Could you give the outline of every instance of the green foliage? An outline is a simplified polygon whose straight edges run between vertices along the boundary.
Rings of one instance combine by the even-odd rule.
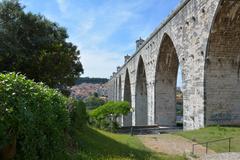
[[[104,104],[106,102],[104,100],[100,98],[95,95],[96,96],[89,96],[85,101],[87,109],[90,109],[91,110],[96,108]]]
[[[93,95],[95,97],[99,97],[97,92],[94,92]]]
[[[176,104],[176,115],[181,116],[183,115],[183,105],[181,104]]]
[[[80,52],[75,45],[69,42],[66,42],[68,35],[65,28],[61,27],[57,24],[46,19],[44,16],[31,13],[25,13],[21,4],[16,0],[4,0],[0,2],[0,71],[15,72],[19,72],[25,75],[30,79],[33,79],[37,82],[43,82],[51,87],[63,89],[68,85],[73,85],[75,81],[83,71],[82,65],[79,60]]]
[[[75,82],[75,84],[79,85],[80,84],[85,83],[100,84],[106,83],[108,80],[107,78],[93,78],[85,77],[82,77],[78,78]]]
[[[127,101],[120,102],[116,102],[110,101],[105,104],[97,108],[90,112],[91,122],[94,126],[99,128],[106,129],[113,131],[115,131],[117,128],[118,127],[117,118],[118,117],[122,115],[126,115],[130,112],[131,108],[131,107]]]
[[[48,160],[55,159],[62,159],[65,154],[65,134],[64,132],[70,123],[69,114],[66,107],[67,103],[67,99],[59,92],[48,87],[41,83],[36,83],[30,80],[27,80],[25,76],[13,73],[7,74],[0,74],[0,150],[6,146],[6,145],[11,143],[13,138],[16,138],[17,142],[17,150],[16,159],[29,159],[33,160],[44,159]]]
[[[95,119],[99,119],[109,116],[117,116],[115,117],[122,115],[126,115],[130,112],[131,108],[129,104],[130,103],[126,101],[120,102],[116,102],[110,101],[105,104],[97,108],[90,113],[91,116],[97,118]]]
[[[81,143],[77,140],[79,130],[81,133],[82,131],[86,126],[88,118],[88,116],[86,110],[85,103],[79,100],[74,99],[70,98],[68,103],[70,114],[70,125],[68,129],[68,134],[67,138],[68,140],[68,149],[71,149],[69,150],[74,151],[78,149],[79,147],[79,143]]]
[[[71,106],[72,106],[70,114],[71,124],[71,126],[73,129],[80,130],[86,125],[88,119],[88,115],[87,115],[85,103],[80,100],[71,99]]]

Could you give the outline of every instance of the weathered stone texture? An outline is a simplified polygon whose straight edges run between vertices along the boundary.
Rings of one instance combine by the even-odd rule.
[[[136,98],[135,115],[136,115],[135,120],[135,124],[138,125],[147,125],[148,123],[148,114],[147,91],[147,85],[146,78],[145,67],[142,58],[140,57],[138,64],[136,88]]]
[[[236,125],[240,123],[240,78],[239,80],[240,63],[240,3],[231,1],[224,1],[220,7],[211,31],[208,45],[207,52],[205,76],[205,80],[206,104],[206,125],[215,124]]]
[[[158,62],[156,70],[155,91],[156,98],[155,119],[155,123],[160,125],[167,126],[175,126],[176,124],[176,84],[178,68],[179,64],[175,48],[169,36],[165,35],[163,38],[160,50],[160,52],[157,63]]]
[[[114,100],[124,100],[124,92],[129,93],[126,89],[126,71],[129,71],[129,80],[131,95],[131,100],[127,99],[131,104],[134,109],[131,120],[133,125],[151,125],[155,124],[166,125],[174,125],[176,111],[175,110],[175,97],[177,68],[180,65],[182,69],[183,87],[184,127],[184,129],[195,129],[203,127],[206,125],[219,123],[240,125],[240,83],[239,79],[240,63],[240,1],[236,0],[185,0],[179,8],[168,18],[166,22],[156,29],[144,43],[126,63],[113,76],[108,83],[109,89],[109,99]],[[119,78],[121,75],[121,89],[119,89]],[[123,118],[123,125],[126,119]],[[123,96],[119,98],[118,94]]]

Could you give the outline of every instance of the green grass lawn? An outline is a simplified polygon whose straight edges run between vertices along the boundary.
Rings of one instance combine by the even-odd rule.
[[[78,133],[79,141],[80,142],[79,151],[75,154],[73,155],[72,159],[81,160],[137,160],[182,160],[185,158],[178,156],[173,156],[155,153],[144,147],[144,146],[136,136],[132,136],[121,134],[115,134],[90,128],[86,128]]]
[[[202,129],[191,131],[186,131],[177,133],[175,134],[180,135],[188,139],[194,140],[198,143],[220,139],[224,138],[233,137],[231,145],[231,151],[234,152],[240,152],[240,127],[207,127]],[[209,147],[213,150],[217,152],[228,152],[228,140],[224,141],[223,141],[212,143],[209,144]]]

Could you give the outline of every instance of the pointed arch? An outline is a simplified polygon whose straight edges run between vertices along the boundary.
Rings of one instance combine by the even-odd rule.
[[[155,123],[160,125],[167,126],[175,126],[176,124],[176,91],[177,75],[179,66],[179,62],[175,47],[171,39],[168,34],[164,34],[162,40],[159,51],[159,54],[157,60],[155,80]]]
[[[122,87],[121,74],[118,79],[118,96],[117,100],[120,101],[122,101]]]
[[[209,37],[205,60],[204,73],[204,115],[205,125],[211,125],[215,124],[224,125],[240,125],[240,106],[239,108],[240,100],[240,35],[240,1],[227,1],[222,0],[219,4],[217,11],[216,11]]]
[[[131,106],[132,99],[131,101],[132,96],[131,91],[131,85],[130,81],[129,72],[127,68],[126,71],[124,85],[124,92],[123,99],[124,101],[128,101]],[[132,126],[132,114],[131,111],[128,115],[124,116],[123,117],[123,126]]]
[[[117,101],[117,78],[115,78],[114,81],[114,101]]]
[[[146,75],[144,63],[141,55],[139,58],[137,70],[136,85],[136,96],[135,101],[136,99],[135,106],[135,124],[137,125],[141,125],[141,126],[149,124],[148,123],[148,107],[147,92],[147,88]]]

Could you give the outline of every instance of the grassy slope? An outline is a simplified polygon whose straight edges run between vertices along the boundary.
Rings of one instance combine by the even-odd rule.
[[[189,131],[181,132],[177,133],[177,134],[189,139],[194,140],[199,143],[208,141],[220,139],[224,138],[233,137],[232,141],[231,150],[231,151],[236,152],[240,152],[240,127],[209,127],[205,128],[193,131]],[[222,142],[218,142],[209,144],[209,147],[215,151],[218,152],[224,152],[228,151],[228,141],[220,141]]]
[[[129,159],[138,160],[181,160],[184,158],[180,157],[175,157],[161,154],[154,153],[149,150],[141,143],[137,137],[132,137],[128,135],[119,134],[115,134],[107,132],[89,128],[87,128],[83,131],[79,132],[80,149],[78,153],[74,155],[73,159],[80,160],[80,159],[89,160],[106,160],[110,159],[117,160],[131,160]]]

